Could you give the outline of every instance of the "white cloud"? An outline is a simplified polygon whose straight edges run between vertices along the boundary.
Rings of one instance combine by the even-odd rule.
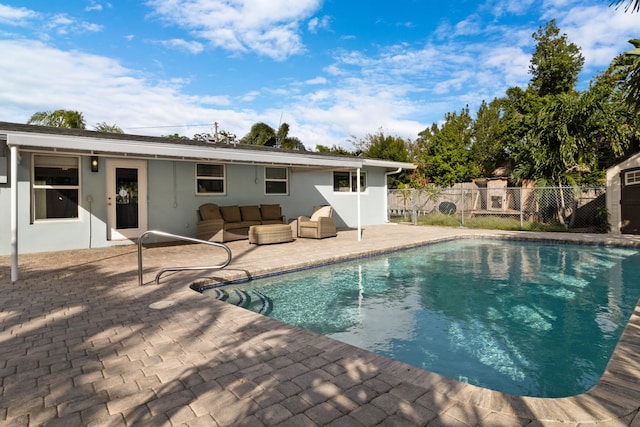
[[[102,11],[103,9],[102,5],[93,1],[89,5],[85,7],[85,11],[89,12],[96,11]]]
[[[186,127],[166,128],[161,126],[220,122],[228,131],[239,132],[249,127],[255,113],[250,111],[238,112],[229,110],[205,108],[201,105],[229,106],[230,102],[226,96],[187,96],[182,93],[183,79],[154,83],[134,70],[125,68],[115,60],[78,51],[61,51],[36,41],[14,41],[0,40],[0,50],[4,55],[0,65],[0,105],[4,106],[2,120],[25,123],[32,114],[38,111],[49,111],[59,109],[68,109],[82,111],[89,127],[101,122],[115,123],[129,133],[164,134],[178,133],[190,136],[195,133],[211,131],[208,127]]]
[[[569,10],[559,18],[557,24],[562,33],[566,33],[570,41],[581,47],[582,53],[585,58],[585,68],[592,70],[599,69],[607,69],[613,58],[629,48],[628,40],[640,34],[637,14],[623,13],[607,6],[608,3],[601,6],[583,7],[578,6]]]
[[[455,30],[454,34],[457,36],[473,35],[480,34],[483,29],[481,20],[480,16],[474,14],[468,17],[464,20],[459,22],[454,26]]]
[[[179,26],[208,41],[212,45],[238,53],[251,51],[276,60],[283,60],[292,55],[302,52],[305,49],[300,37],[300,24],[320,8],[321,0],[225,0],[212,2],[208,0],[174,0],[169,2],[161,0],[150,0],[146,3],[154,9],[154,14],[170,24]]]
[[[327,83],[327,79],[324,77],[315,77],[317,78],[310,79],[306,81],[305,80],[305,84],[312,85],[323,85]]]
[[[39,15],[35,12],[26,8],[16,8],[9,6],[0,4],[0,23],[5,25],[18,26],[22,26],[27,24],[31,20],[36,19]]]
[[[168,47],[186,51],[193,54],[197,54],[202,52],[204,50],[204,46],[200,43],[195,41],[188,41],[181,39],[172,39],[170,40],[166,40],[161,42],[162,45]]]
[[[330,23],[331,21],[330,17],[326,16],[324,16],[321,18],[315,17],[310,20],[307,25],[308,29],[311,33],[316,33],[321,29],[326,29],[330,27]]]
[[[79,22],[65,14],[57,14],[46,19],[46,21],[43,26],[45,29],[54,31],[60,35],[64,35],[72,33],[99,32],[103,30],[102,25],[81,21]]]

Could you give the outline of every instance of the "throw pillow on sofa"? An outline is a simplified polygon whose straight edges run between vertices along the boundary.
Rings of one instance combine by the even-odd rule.
[[[279,204],[261,204],[260,207],[261,216],[263,221],[265,220],[269,221],[270,220],[281,220],[281,208]]]
[[[256,206],[240,206],[241,215],[242,217],[242,221],[254,221],[261,222],[261,216],[260,209]]]
[[[220,211],[225,222],[241,222],[242,220],[240,208],[237,206],[221,206]]]

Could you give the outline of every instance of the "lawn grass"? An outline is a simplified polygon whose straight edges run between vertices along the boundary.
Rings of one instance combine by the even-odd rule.
[[[500,230],[523,231],[542,231],[546,232],[571,231],[559,224],[546,224],[534,222],[524,221],[521,227],[519,218],[492,216],[481,216],[469,218],[465,218],[463,225],[459,216],[439,213],[433,213],[425,216],[418,216],[417,225],[430,225],[435,226],[458,227],[463,226],[469,228],[496,229]],[[410,222],[412,219],[405,217],[391,219],[392,222]]]

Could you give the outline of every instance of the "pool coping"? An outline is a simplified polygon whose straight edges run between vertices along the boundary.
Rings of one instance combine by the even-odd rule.
[[[349,353],[365,359],[369,363],[394,376],[385,379],[390,382],[410,384],[427,391],[421,398],[425,406],[436,405],[440,408],[446,407],[455,414],[457,406],[460,413],[459,421],[467,420],[469,415],[466,409],[470,406],[481,410],[476,416],[488,423],[487,416],[494,417],[496,423],[507,421],[524,425],[533,420],[547,424],[570,425],[596,424],[617,422],[621,425],[630,425],[640,408],[640,360],[637,356],[640,352],[640,303],[639,299],[599,381],[588,391],[575,396],[555,398],[521,396],[492,390],[466,383],[383,356],[234,306],[230,307],[259,317],[267,323],[274,322],[278,328],[290,328],[292,334],[305,337],[304,341],[322,351],[327,348],[333,353]],[[322,263],[302,263],[253,271],[248,278],[241,273],[215,285],[217,286],[313,268],[323,265],[350,261],[423,246],[461,239],[528,241],[596,246],[640,248],[640,242],[633,240],[626,241],[607,235],[598,241],[588,240],[583,235],[562,233],[554,234],[514,234],[489,231],[466,233],[462,229],[460,234],[397,245],[390,247],[325,258]]]

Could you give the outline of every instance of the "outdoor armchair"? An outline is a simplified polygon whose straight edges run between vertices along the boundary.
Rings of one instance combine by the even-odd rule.
[[[333,209],[331,206],[315,206],[314,211],[311,217],[301,216],[298,219],[298,237],[305,238],[314,238],[318,239],[337,236],[336,223],[335,219],[332,217]]]

